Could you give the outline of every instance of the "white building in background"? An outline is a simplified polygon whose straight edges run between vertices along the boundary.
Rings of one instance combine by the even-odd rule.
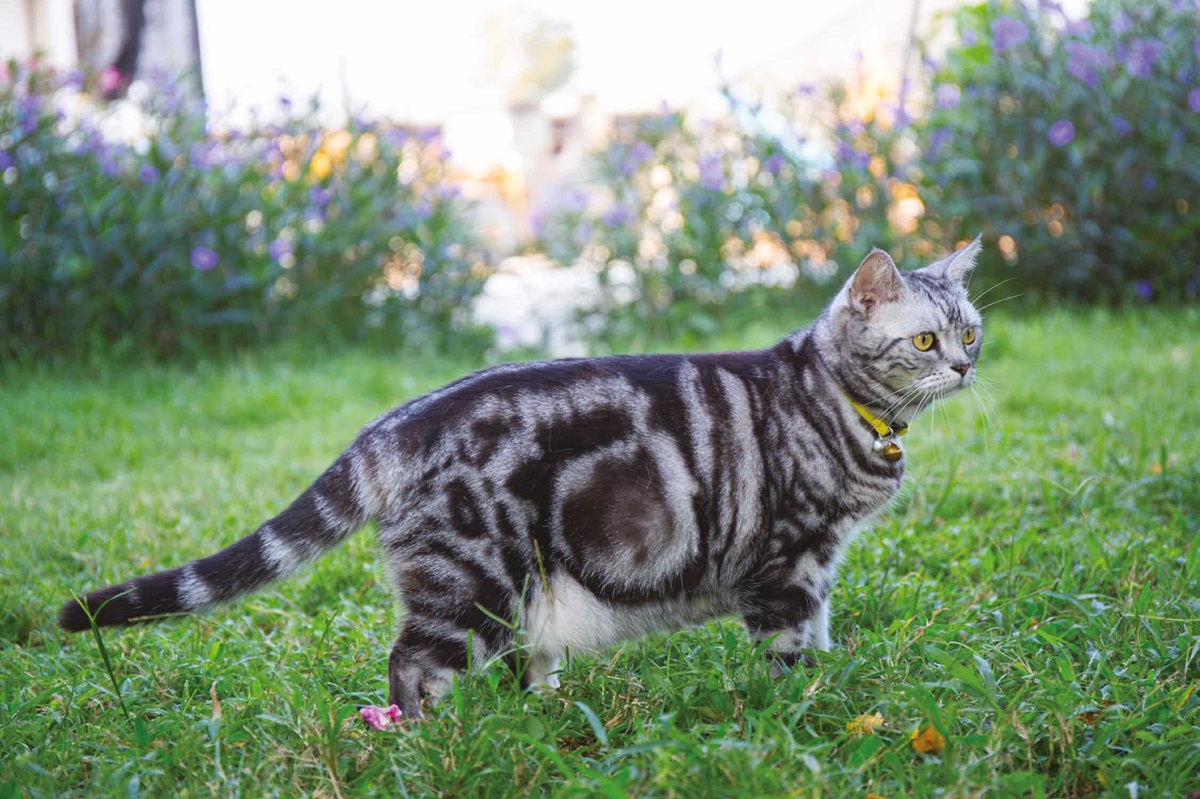
[[[42,54],[51,65],[63,69],[70,69],[78,64],[78,52],[74,18],[74,5],[72,0],[0,0],[0,62],[26,60],[36,53]]]

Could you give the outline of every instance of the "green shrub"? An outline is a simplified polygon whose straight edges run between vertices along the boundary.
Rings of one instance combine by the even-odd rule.
[[[1043,0],[1036,7],[995,0],[959,10],[954,17],[958,41],[931,73],[932,108],[917,124],[925,203],[962,236],[982,227],[1004,237],[1002,252],[1023,291],[1095,301],[1178,300],[1200,292],[1200,4],[1192,0],[1094,0],[1082,19],[1068,19],[1056,3]]]
[[[129,145],[100,127],[113,118],[93,109],[69,117],[60,109],[78,98],[51,73],[12,66],[0,87],[0,357],[27,357],[50,353],[76,354],[113,349],[164,356],[267,342],[293,336],[330,340],[378,338],[396,342],[440,344],[467,321],[466,309],[485,276],[464,205],[447,182],[439,137],[351,118],[343,129],[327,130],[318,124],[316,103],[300,110],[281,100],[284,122],[217,134],[207,131],[203,111],[168,85],[160,86]]]
[[[1200,293],[1200,60],[1200,21],[1196,0],[1095,0],[1084,19],[1068,19],[1054,2],[1043,0],[1035,7],[1001,0],[961,8],[951,16],[955,43],[926,67],[906,97],[875,102],[854,82],[831,86],[815,107],[749,108],[729,91],[730,113],[726,120],[690,126],[677,114],[618,131],[598,160],[589,203],[583,198],[541,222],[543,245],[554,258],[591,261],[617,287],[600,325],[606,332],[666,328],[673,334],[709,327],[741,306],[747,285],[764,288],[782,264],[805,282],[842,278],[871,246],[882,246],[911,266],[941,255],[983,231],[989,246],[975,288],[1012,280],[1006,293],[1107,302],[1177,301]],[[822,130],[816,142],[804,142],[796,131]]]
[[[760,306],[772,287],[800,281],[821,282],[837,271],[836,259],[850,236],[834,183],[804,158],[805,143],[796,140],[785,145],[726,120],[689,124],[680,114],[668,113],[620,128],[596,162],[590,186],[552,208],[536,222],[542,248],[555,259],[568,263],[580,257],[598,268],[606,296],[591,327],[620,340],[709,335],[729,316]]]

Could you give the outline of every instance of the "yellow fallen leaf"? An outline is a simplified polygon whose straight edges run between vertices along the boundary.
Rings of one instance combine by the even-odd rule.
[[[884,720],[880,712],[876,712],[872,714],[862,714],[849,721],[846,725],[846,729],[850,734],[860,736],[869,735],[873,734],[874,730],[884,725]]]
[[[923,729],[914,729],[910,737],[910,741],[914,750],[923,754],[940,754],[945,746],[945,738],[934,728],[930,726]]]
[[[872,793],[867,793],[863,799],[885,799],[880,795]]]

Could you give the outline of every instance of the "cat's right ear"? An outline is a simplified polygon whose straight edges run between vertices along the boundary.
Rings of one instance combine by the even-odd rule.
[[[874,249],[862,262],[848,283],[848,294],[851,307],[864,318],[870,318],[880,305],[900,299],[902,287],[902,279],[898,270],[890,256],[884,250]]]

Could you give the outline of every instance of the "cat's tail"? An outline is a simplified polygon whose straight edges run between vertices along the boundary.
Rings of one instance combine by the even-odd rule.
[[[244,595],[295,572],[329,550],[363,526],[370,515],[357,494],[354,456],[348,451],[284,511],[258,528],[255,532],[220,551],[181,567],[147,575],[94,591],[63,604],[57,623],[67,631],[78,632],[90,629],[92,620],[99,626],[122,625],[153,621],[168,615],[197,612]]]

